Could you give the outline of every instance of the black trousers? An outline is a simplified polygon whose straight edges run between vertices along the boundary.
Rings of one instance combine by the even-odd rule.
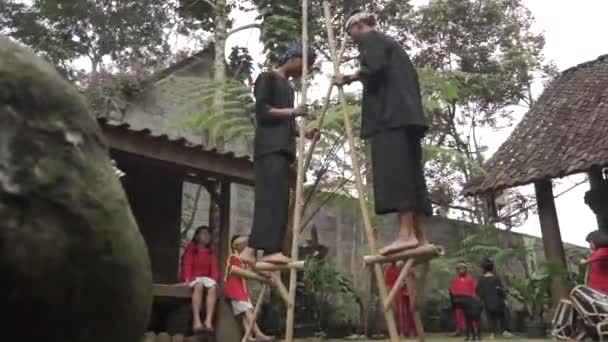
[[[256,180],[255,187],[255,194],[254,213],[252,230],[249,239],[249,246],[255,249],[262,250],[267,254],[277,253],[282,251],[283,243],[288,222],[289,198],[289,169],[292,159],[285,153],[278,152],[268,154],[256,159],[254,163]]]
[[[486,315],[490,326],[492,330],[491,331],[495,333],[493,334],[499,335],[503,333],[505,329],[505,315],[504,310],[498,310],[494,311],[486,311]]]
[[[378,215],[393,213],[406,213],[411,212],[419,214],[432,215],[432,206],[425,179],[423,167],[421,141],[423,134],[420,130],[414,127],[381,130],[371,137],[371,152],[374,190],[375,210]]]

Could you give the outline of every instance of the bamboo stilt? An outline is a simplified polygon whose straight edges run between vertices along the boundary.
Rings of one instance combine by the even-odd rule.
[[[324,120],[326,114],[331,104],[331,96],[333,89],[335,85],[332,81],[327,89],[323,104],[318,121],[317,129],[321,130]],[[304,166],[303,170],[308,170],[317,142],[313,140],[308,150],[305,160]],[[339,60],[338,62],[340,65],[345,49],[346,51],[346,44],[347,40],[345,35],[342,40],[342,44],[338,56]]]
[[[414,322],[418,336],[418,342],[425,342],[425,336],[424,327],[420,315],[420,307],[415,304],[420,294],[416,285],[416,281],[410,277],[406,277],[406,283],[410,296],[410,304],[412,315],[413,313]]]
[[[304,177],[304,143],[305,131],[304,124],[300,122],[299,129],[299,133],[297,157],[297,175],[292,232],[292,241],[291,256],[292,260],[298,260],[298,251],[300,224],[302,213],[302,192]],[[301,96],[301,105],[306,105],[308,80],[308,0],[302,0],[302,58],[303,68],[301,77],[302,81]],[[293,267],[290,272],[288,299],[286,323],[285,342],[292,342],[294,333],[295,305],[295,301],[297,281],[297,270]]]
[[[381,255],[372,255],[364,256],[363,258],[366,265],[374,264],[379,263],[386,263],[400,260],[404,260],[412,258],[415,259],[415,264],[419,264],[436,257],[441,256],[445,254],[443,247],[435,245],[430,244],[422,246],[413,249],[405,250],[405,251],[385,256]]]
[[[294,306],[294,299],[292,299],[287,289],[281,280],[280,276],[279,275],[275,273],[271,273],[270,276],[272,280],[272,286],[276,289],[280,296],[284,301],[286,305],[286,307],[290,308]]]
[[[396,296],[400,291],[405,283],[406,277],[408,276],[411,269],[414,264],[414,259],[408,259],[405,264],[402,268],[393,288],[390,291],[384,303],[384,309],[385,311],[392,307]]]
[[[253,317],[252,319],[247,326],[245,333],[241,341],[242,342],[248,342],[250,336],[257,319],[261,305],[263,301],[267,287],[267,285],[263,285],[257,298],[253,313]]]
[[[359,162],[356,153],[356,147],[354,141],[352,125],[343,88],[341,85],[338,89],[344,117],[344,122],[350,148],[353,169],[355,174],[356,186],[358,194],[360,208],[369,246],[372,251],[377,251],[376,243],[365,199],[365,193],[361,176]],[[337,54],[331,17],[331,11],[328,2],[324,0],[323,4],[329,43],[332,56],[335,74],[339,74],[340,70],[340,66],[337,62]],[[392,309],[390,307],[389,310],[385,310],[384,313],[387,327],[391,342],[396,342],[400,341]],[[376,263],[374,267],[375,276],[378,286],[381,299],[384,302],[387,296],[387,289],[384,280],[383,272],[380,264]]]
[[[231,266],[229,272],[243,278],[255,280],[267,284],[272,284],[272,280],[267,276],[245,269],[235,266]]]
[[[275,264],[264,262],[257,262],[255,267],[256,271],[283,271],[293,269],[295,269],[299,271],[303,271],[305,266],[305,261],[296,261],[285,265]]]

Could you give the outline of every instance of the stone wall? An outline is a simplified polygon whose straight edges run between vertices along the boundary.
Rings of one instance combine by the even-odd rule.
[[[350,276],[361,294],[370,293],[370,272],[363,266],[362,257],[370,252],[367,245],[365,233],[361,223],[359,210],[355,201],[341,198],[329,202],[312,217],[303,234],[301,240],[303,244],[311,238],[311,230],[314,226],[318,233],[320,243],[329,248],[328,256],[341,272]],[[428,219],[426,231],[430,241],[445,247],[448,256],[453,256],[460,248],[461,242],[465,237],[480,231],[479,227],[460,221],[437,217]],[[239,185],[232,185],[231,202],[231,230],[233,234],[247,235],[250,231],[253,213],[253,188]],[[509,241],[512,246],[533,247],[536,253],[529,258],[528,265],[532,270],[543,258],[542,242],[539,238],[521,234],[496,230],[491,234],[499,234],[499,240],[505,242]],[[388,243],[396,232],[396,218],[390,215],[387,217],[377,218],[375,222],[378,245],[381,246]],[[203,190],[199,204],[195,226],[208,223],[209,195]],[[572,258],[571,262],[576,262],[583,248],[566,244],[567,255]],[[186,183],[183,192],[191,195],[184,195],[192,198],[197,185]],[[318,207],[318,203],[313,203],[303,217],[303,222],[307,221]],[[435,277],[431,276],[430,286],[434,288],[439,280]],[[513,269],[512,272],[521,273],[521,269]]]

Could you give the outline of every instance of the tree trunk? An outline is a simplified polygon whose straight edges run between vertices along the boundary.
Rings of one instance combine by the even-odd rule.
[[[219,82],[223,82],[226,80],[225,59],[225,53],[227,34],[227,5],[226,0],[216,0],[215,30],[214,34],[215,38],[215,48],[214,71],[214,81]]]

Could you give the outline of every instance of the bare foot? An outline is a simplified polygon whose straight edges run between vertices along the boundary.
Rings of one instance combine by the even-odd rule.
[[[205,322],[203,329],[206,331],[211,332],[215,331],[214,330],[214,329],[211,323],[209,322]]]
[[[255,250],[249,247],[247,247],[241,252],[240,257],[244,264],[251,267],[255,267],[256,259],[256,254]]]
[[[379,250],[380,255],[387,255],[397,253],[405,250],[414,248],[419,246],[419,241],[413,236],[407,239],[399,237],[393,242],[387,246]]]
[[[194,322],[193,326],[193,330],[194,334],[199,334],[203,332],[204,330],[202,323],[200,321],[198,322]]]
[[[275,264],[287,264],[291,262],[292,260],[281,253],[276,253],[272,254],[266,255],[259,261]]]

